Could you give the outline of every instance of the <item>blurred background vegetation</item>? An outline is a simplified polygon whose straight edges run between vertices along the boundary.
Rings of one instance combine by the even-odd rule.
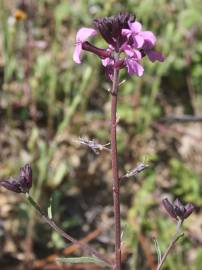
[[[172,199],[178,197],[186,203],[190,202],[196,204],[196,212],[184,223],[185,235],[167,261],[165,269],[201,270],[202,261],[202,215],[201,211],[202,195],[202,127],[200,121],[193,122],[167,121],[169,116],[181,116],[185,114],[196,116],[202,114],[202,88],[201,84],[202,72],[202,6],[200,0],[140,0],[107,1],[95,0],[26,0],[22,1],[0,0],[0,179],[17,174],[20,166],[30,162],[33,169],[34,184],[31,193],[45,210],[51,204],[54,218],[61,227],[79,239],[86,237],[96,247],[110,256],[113,254],[113,215],[111,189],[112,183],[110,156],[107,151],[97,155],[77,142],[79,137],[85,137],[96,140],[103,144],[109,142],[110,95],[107,91],[111,84],[106,79],[99,59],[90,54],[85,54],[82,65],[76,65],[72,60],[76,31],[83,26],[90,27],[93,19],[97,17],[110,16],[122,11],[134,12],[138,20],[143,23],[145,29],[152,30],[158,38],[158,50],[163,52],[166,57],[166,62],[153,64],[144,59],[145,74],[142,78],[130,77],[122,70],[121,77],[127,81],[121,85],[120,91],[118,114],[120,118],[118,129],[118,145],[120,172],[122,174],[133,168],[141,161],[147,161],[151,167],[136,178],[123,182],[121,188],[122,210],[124,269],[155,269],[156,257],[154,238],[158,241],[163,252],[175,230],[175,224],[160,207],[161,198],[168,196]],[[0,189],[0,262],[1,270],[29,264],[29,269],[62,269],[55,265],[55,257],[59,255],[73,256],[81,253],[76,249],[72,255],[68,244],[38,218],[22,196]],[[95,44],[102,47],[107,45],[99,38],[95,38]],[[93,266],[75,268],[69,265],[67,269],[98,269]]]

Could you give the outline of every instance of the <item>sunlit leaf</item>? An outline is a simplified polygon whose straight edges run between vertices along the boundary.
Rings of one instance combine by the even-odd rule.
[[[73,264],[82,263],[92,263],[105,267],[111,267],[111,265],[95,257],[78,257],[76,258],[58,258],[57,260],[63,263]]]

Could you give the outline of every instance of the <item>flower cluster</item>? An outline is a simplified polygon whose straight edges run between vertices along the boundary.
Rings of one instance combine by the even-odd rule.
[[[162,200],[162,203],[168,214],[173,218],[177,220],[178,219],[183,220],[189,217],[194,210],[194,206],[190,203],[184,206],[179,199],[177,199],[172,203],[166,198]]]
[[[93,24],[94,28],[82,28],[77,32],[76,39],[76,46],[74,52],[73,59],[77,64],[81,64],[81,54],[83,50],[91,52],[95,54],[102,59],[102,63],[105,68],[108,78],[112,76],[114,68],[127,68],[129,74],[132,75],[142,76],[144,72],[144,68],[141,64],[141,60],[144,56],[148,56],[148,57],[152,62],[157,61],[164,61],[164,57],[161,53],[154,50],[154,47],[156,43],[156,38],[154,34],[150,31],[142,31],[142,25],[137,21],[135,21],[135,16],[128,13],[121,13],[115,16],[102,18],[94,20]],[[87,39],[94,36],[99,32],[108,44],[108,48],[105,49],[96,47],[87,41]]]
[[[27,193],[31,187],[32,185],[32,170],[30,165],[28,164],[27,163],[24,167],[20,168],[20,172],[18,176],[16,177],[12,177],[7,180],[0,181],[0,186],[2,186],[7,189],[17,193]]]

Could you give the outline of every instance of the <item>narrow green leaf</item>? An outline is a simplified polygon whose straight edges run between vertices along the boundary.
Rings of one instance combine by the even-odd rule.
[[[49,219],[52,219],[52,198],[50,198],[48,209],[48,215]]]
[[[59,258],[57,259],[59,262],[72,264],[83,263],[94,263],[98,265],[106,267],[110,267],[111,269],[111,265],[95,257],[78,257],[76,258]]]

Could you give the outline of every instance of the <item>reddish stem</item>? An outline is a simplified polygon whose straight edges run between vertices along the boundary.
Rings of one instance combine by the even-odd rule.
[[[113,83],[111,94],[112,94],[111,107],[111,155],[112,163],[113,185],[113,192],[114,212],[115,234],[115,256],[116,254],[114,270],[121,270],[121,235],[120,214],[120,185],[118,171],[117,149],[116,129],[117,123],[116,113],[117,111],[117,100],[119,81],[119,69],[114,68]]]

